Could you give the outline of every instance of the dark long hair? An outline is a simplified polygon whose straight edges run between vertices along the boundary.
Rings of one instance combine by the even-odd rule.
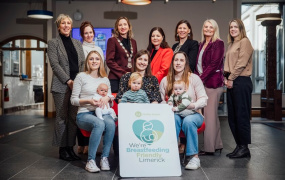
[[[174,60],[177,54],[183,54],[185,58],[185,65],[181,80],[185,82],[186,88],[188,88],[190,82],[189,81],[189,77],[191,74],[192,73],[189,65],[189,61],[186,53],[184,52],[181,51],[177,52],[173,55],[172,62],[168,71],[167,78],[167,82],[166,93],[165,93],[169,98],[172,93],[173,89],[173,85],[175,81],[175,74],[174,65]]]
[[[145,71],[145,76],[148,77],[152,76],[152,74],[150,64],[151,60],[150,62],[150,56],[148,51],[143,49],[143,50],[138,51],[136,55],[134,56],[134,60],[133,64],[134,63],[132,67],[132,72],[137,72],[137,68],[136,65],[137,59],[143,55],[145,55],[145,53],[148,57],[148,65]]]
[[[149,34],[149,43],[147,49],[151,54],[152,50],[154,47],[151,41],[151,37],[153,32],[157,30],[161,35],[162,35],[163,39],[160,45],[161,48],[170,48],[170,47],[166,41],[165,33],[164,32],[162,28],[160,27],[156,27],[152,28]]]
[[[178,26],[184,23],[185,23],[190,30],[190,32],[188,38],[189,40],[193,40],[193,33],[190,23],[186,20],[183,20],[179,21],[175,29],[175,41],[179,41],[180,40],[178,34],[177,36],[177,32]]]

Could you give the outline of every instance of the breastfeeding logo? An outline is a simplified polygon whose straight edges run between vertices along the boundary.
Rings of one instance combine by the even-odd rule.
[[[157,141],[162,137],[164,130],[164,126],[162,122],[158,120],[152,120],[148,121],[144,120],[136,120],[133,124],[132,126],[133,130],[134,133],[139,140],[149,145]]]

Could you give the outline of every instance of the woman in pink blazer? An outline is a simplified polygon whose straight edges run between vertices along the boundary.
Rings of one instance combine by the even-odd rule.
[[[200,76],[201,79],[204,84],[205,88],[208,98],[208,103],[204,110],[204,114],[206,127],[204,133],[204,146],[202,150],[199,154],[202,155],[213,155],[215,151],[221,151],[223,147],[221,136],[220,124],[218,116],[218,109],[220,97],[223,92],[223,71],[224,47],[224,43],[219,37],[219,30],[218,25],[215,20],[209,19],[204,22],[202,29],[202,41],[199,47],[196,66],[196,74]]]
[[[173,52],[166,41],[165,35],[163,29],[159,27],[155,27],[151,29],[149,36],[149,44],[147,49],[150,53],[151,59],[151,66],[152,74],[157,78],[159,83],[162,79],[162,78],[166,76],[172,60],[173,54]]]

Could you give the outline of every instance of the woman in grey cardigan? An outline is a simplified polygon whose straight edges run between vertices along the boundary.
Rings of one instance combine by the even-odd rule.
[[[53,138],[53,146],[59,147],[59,158],[68,161],[78,160],[80,159],[74,152],[73,147],[75,144],[77,126],[76,123],[76,119],[77,107],[71,105],[70,98],[73,86],[73,81],[76,77],[77,73],[83,71],[84,65],[84,53],[80,42],[70,37],[71,33],[72,25],[72,20],[69,16],[64,14],[60,14],[56,20],[56,24],[58,28],[59,36],[49,41],[47,50],[50,64],[53,71],[53,74],[51,88],[51,92],[53,95],[56,111],[55,128]]]

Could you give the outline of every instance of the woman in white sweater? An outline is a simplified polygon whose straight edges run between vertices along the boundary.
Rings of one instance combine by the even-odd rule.
[[[202,124],[204,120],[203,116],[199,113],[200,109],[206,106],[208,98],[203,84],[200,78],[196,74],[191,73],[188,59],[186,53],[180,51],[174,54],[170,68],[169,68],[167,76],[163,78],[160,84],[160,89],[161,95],[163,102],[166,102],[172,93],[173,89],[173,85],[175,81],[180,80],[184,81],[187,88],[187,92],[188,96],[192,99],[191,104],[186,108],[188,109],[197,111],[197,113],[192,114],[182,118],[179,114],[174,114],[177,138],[178,138],[181,128],[184,133],[186,137],[187,142],[186,147],[186,156],[192,156],[191,160],[188,163],[185,167],[185,169],[198,169],[200,166],[200,161],[198,157],[198,137],[197,130]]]
[[[83,40],[83,44],[82,45],[84,54],[86,59],[87,56],[90,51],[97,51],[100,55],[102,57],[103,63],[104,61],[104,56],[103,52],[101,48],[95,45],[95,43],[94,39],[95,33],[93,25],[89,22],[87,21],[83,21],[80,27],[80,34]],[[77,132],[78,150],[78,154],[82,154],[80,153],[86,154],[88,153],[89,137],[86,137],[82,135],[81,131],[77,128]]]
[[[74,81],[73,89],[71,99],[71,104],[79,107],[77,116],[76,120],[78,127],[87,131],[91,131],[89,143],[88,160],[85,169],[90,172],[97,172],[101,170],[96,166],[95,159],[97,149],[100,143],[101,138],[104,131],[105,131],[103,145],[103,151],[101,157],[100,165],[102,170],[110,170],[108,159],[109,154],[113,139],[115,130],[115,123],[113,118],[109,115],[103,115],[104,121],[95,116],[95,108],[98,106],[102,108],[112,101],[114,98],[111,93],[110,89],[110,83],[104,68],[102,67],[103,61],[101,55],[96,51],[90,51],[86,59],[85,66],[85,72],[79,73],[76,77]],[[108,84],[108,95],[104,97],[97,101],[92,98],[96,92],[97,88],[101,83]]]
[[[103,51],[100,47],[95,45],[95,43],[94,39],[95,33],[93,25],[88,21],[83,21],[80,27],[80,34],[83,40],[83,44],[82,45],[85,57],[86,58],[90,51],[97,51],[101,56],[104,63],[104,55]]]

